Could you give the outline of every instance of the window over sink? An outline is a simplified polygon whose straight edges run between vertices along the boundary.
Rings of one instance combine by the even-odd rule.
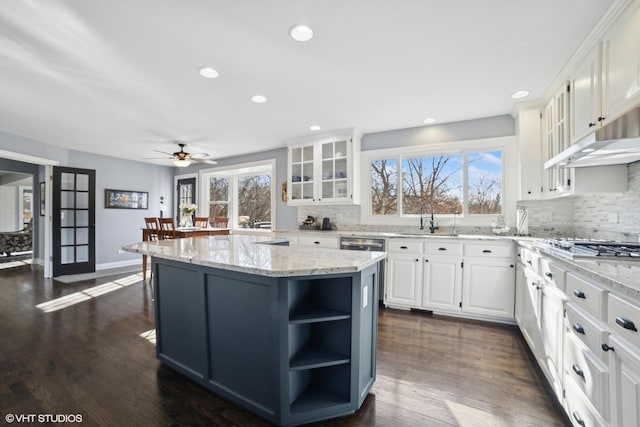
[[[413,224],[420,215],[430,215],[432,211],[441,218],[456,218],[466,224],[483,224],[498,214],[508,213],[505,203],[507,190],[504,185],[509,168],[506,155],[511,137],[502,137],[483,140],[466,141],[428,146],[416,146],[363,152],[363,192],[368,192],[362,211],[362,220],[366,223]]]

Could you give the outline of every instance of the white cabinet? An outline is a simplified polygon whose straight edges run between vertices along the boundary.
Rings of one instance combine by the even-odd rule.
[[[543,158],[545,162],[557,155],[569,147],[569,116],[570,112],[569,105],[569,85],[567,84],[550,100],[545,109],[544,120],[544,137],[546,141]],[[551,168],[546,170],[546,181],[545,190],[551,196],[557,196],[566,192],[570,189],[572,180],[571,177],[573,169],[569,168]]]
[[[541,128],[541,111],[537,108],[519,108],[517,118],[517,126],[519,153],[520,200],[537,200],[541,198],[542,194],[542,176],[543,168],[541,144],[542,139]]]
[[[612,399],[612,426],[629,427],[635,427],[640,426],[640,349],[631,344],[625,339],[613,333],[609,338],[608,344],[612,350],[608,351],[610,359]]]
[[[624,13],[620,20],[605,35],[603,39],[602,92],[602,115],[605,119],[604,123],[610,122],[618,116],[636,106],[640,101],[640,4],[636,1],[631,5],[629,10]]]
[[[288,143],[288,203],[292,205],[319,204],[359,204],[359,169],[360,141],[353,129],[349,129],[293,140]]]
[[[522,291],[523,293],[522,319],[521,332],[537,360],[543,354],[542,345],[542,340],[540,326],[541,296],[541,287],[539,283],[539,278],[529,270],[525,270],[524,274],[525,278]]]
[[[339,241],[337,237],[321,236],[299,236],[297,239],[297,244],[303,246],[312,246],[317,247],[332,248],[336,249],[339,248]]]
[[[572,143],[579,140],[596,129],[602,121],[601,110],[601,58],[602,46],[599,42],[579,64],[574,71],[571,78],[570,125],[570,136]]]
[[[422,277],[421,254],[409,254],[393,253],[389,252],[386,267],[385,296],[384,301],[385,305],[395,306],[395,304],[399,304],[403,308],[418,307],[419,303],[418,292]]]
[[[561,396],[563,387],[562,352],[563,346],[564,315],[563,302],[565,298],[564,293],[557,289],[554,285],[544,281],[542,287],[540,320],[540,324],[542,341],[542,361],[543,365],[552,387],[557,396]]]
[[[513,242],[462,242],[458,240],[428,239],[422,240],[394,239],[387,242],[388,257],[387,261],[386,292],[385,304],[399,308],[418,308],[444,314],[512,323],[514,314],[514,301],[515,297],[513,247]]]

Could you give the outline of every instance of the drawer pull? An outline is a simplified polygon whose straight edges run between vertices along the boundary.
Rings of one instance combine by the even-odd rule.
[[[577,424],[584,427],[585,425],[585,423],[577,411],[576,411],[572,414]]]
[[[553,277],[553,274],[550,272],[546,272],[545,275],[547,277],[550,279],[554,278]]]
[[[573,324],[573,330],[577,333],[584,335],[585,333],[584,329],[581,325],[576,323],[577,324]]]
[[[616,317],[616,324],[617,324],[625,329],[637,332],[637,328],[635,326],[634,322],[623,317],[619,316],[620,317]]]
[[[605,343],[604,342],[601,346],[602,350],[606,352],[611,351],[615,351],[614,348],[609,346]]]
[[[492,253],[492,251],[488,249],[486,249],[481,252],[485,253]]]
[[[440,251],[447,251],[447,248],[441,247],[437,249]]]
[[[400,249],[408,249],[408,247],[406,246],[400,246]]]
[[[525,261],[528,263],[526,264],[532,265],[532,261],[530,260]]]
[[[320,244],[320,242],[318,241],[314,241],[314,244]]]
[[[573,371],[584,380],[585,378],[584,373],[577,364],[574,364],[572,367]]]
[[[573,294],[574,294],[575,297],[582,299],[586,299],[586,296],[584,292],[580,290],[574,290]]]

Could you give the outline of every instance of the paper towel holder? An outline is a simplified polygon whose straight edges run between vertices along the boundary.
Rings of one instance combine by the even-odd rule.
[[[525,206],[521,205],[516,212],[517,221],[516,222],[516,236],[530,236],[528,229],[528,212]]]

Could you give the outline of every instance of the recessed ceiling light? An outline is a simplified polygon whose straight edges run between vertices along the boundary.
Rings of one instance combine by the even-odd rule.
[[[251,97],[251,100],[255,103],[264,103],[268,100],[267,99],[265,96],[261,95],[255,95]]]
[[[216,70],[210,67],[204,67],[199,70],[200,75],[206,78],[210,78],[211,79],[216,78],[220,75],[219,74]]]
[[[322,128],[318,125],[312,125],[308,128],[312,131],[318,131]]]
[[[432,124],[436,122],[437,121],[433,118],[427,118],[423,120],[423,123],[426,124]]]
[[[313,30],[309,26],[301,24],[297,24],[290,28],[289,33],[292,39],[301,42],[307,42],[313,38]]]
[[[512,99],[518,99],[523,98],[529,95],[530,93],[530,92],[525,90],[521,90],[516,92],[511,95]]]

